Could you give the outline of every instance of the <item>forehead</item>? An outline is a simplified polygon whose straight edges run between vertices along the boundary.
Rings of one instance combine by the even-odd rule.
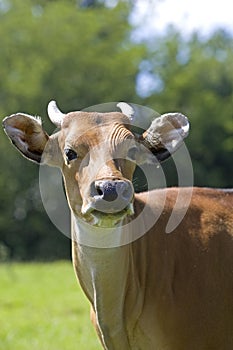
[[[102,135],[106,135],[112,131],[117,125],[125,126],[125,128],[129,128],[130,121],[124,114],[116,112],[109,113],[81,112],[73,112],[66,115],[63,122],[62,127],[62,134],[65,139],[69,139],[70,141],[75,140],[83,136],[87,135],[91,135],[97,137],[102,137]]]

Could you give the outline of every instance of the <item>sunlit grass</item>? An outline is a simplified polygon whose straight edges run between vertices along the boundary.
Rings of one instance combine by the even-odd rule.
[[[4,264],[0,265],[0,350],[69,350],[73,349],[84,350],[99,350],[101,347],[89,318],[90,312],[89,304],[76,281],[71,263],[67,262],[60,263],[32,264]]]

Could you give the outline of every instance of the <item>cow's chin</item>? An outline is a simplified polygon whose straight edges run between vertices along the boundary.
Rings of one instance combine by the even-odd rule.
[[[93,226],[107,228],[111,228],[116,227],[126,222],[134,213],[134,210],[133,205],[131,202],[126,208],[121,211],[114,213],[106,213],[96,210],[94,210],[83,216],[84,221],[87,222]]]

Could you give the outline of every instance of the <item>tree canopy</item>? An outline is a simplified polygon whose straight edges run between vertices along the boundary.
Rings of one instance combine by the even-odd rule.
[[[218,30],[209,38],[203,38],[196,33],[188,40],[175,30],[171,28],[167,35],[155,42],[155,45],[151,45],[149,61],[150,67],[150,72],[158,82],[152,94],[146,99],[146,103],[156,108],[160,111],[166,111],[170,108],[181,111],[189,117],[191,124],[191,131],[187,143],[193,164],[196,185],[219,187],[233,187],[233,167],[232,163],[233,139],[233,113],[232,109],[233,91],[233,37],[223,30]]]

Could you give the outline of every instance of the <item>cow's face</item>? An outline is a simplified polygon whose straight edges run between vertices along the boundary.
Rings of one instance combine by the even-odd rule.
[[[75,214],[82,217],[93,224],[100,225],[107,220],[120,218],[133,213],[132,205],[134,190],[131,182],[135,166],[134,159],[129,159],[136,156],[137,151],[134,136],[127,127],[129,123],[128,119],[121,113],[110,113],[103,114],[97,113],[77,112],[68,114],[64,119],[58,138],[59,147],[63,158],[62,167],[62,171],[64,176],[67,195],[70,206]]]
[[[166,114],[154,120],[146,131],[141,136],[135,135],[131,130],[132,122],[132,110],[128,109],[127,105],[123,104],[123,113],[117,112],[108,113],[76,112],[65,114],[61,113],[54,102],[51,102],[48,109],[51,120],[60,127],[60,131],[49,137],[42,128],[40,120],[26,114],[18,113],[4,119],[3,124],[5,131],[14,144],[23,155],[34,161],[60,167],[63,173],[68,201],[71,209],[75,215],[94,225],[101,226],[114,226],[125,217],[134,213],[133,206],[134,193],[132,179],[136,164],[151,160],[153,152],[159,161],[166,158],[177,149],[188,132],[188,123],[187,118],[180,114]],[[130,111],[129,115],[125,114]]]

